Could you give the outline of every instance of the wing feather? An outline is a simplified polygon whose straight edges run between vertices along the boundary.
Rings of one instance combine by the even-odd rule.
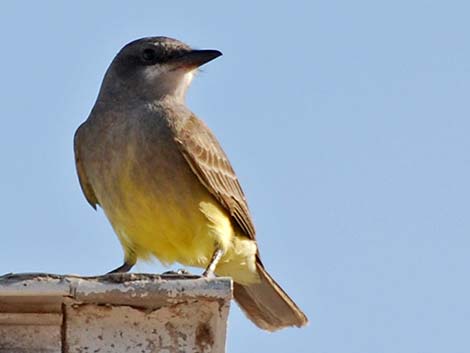
[[[84,167],[81,160],[80,155],[80,150],[79,146],[80,144],[80,140],[79,136],[81,127],[79,127],[76,132],[74,138],[74,148],[76,167],[77,172],[81,188],[84,195],[90,205],[96,210],[96,205],[99,204],[92,187],[87,178]]]
[[[226,155],[215,137],[208,127],[203,122],[193,115],[192,115],[176,133],[176,141],[184,157],[193,171],[200,181],[230,214],[234,221],[249,238],[255,239],[255,230],[245,197],[237,177]]]

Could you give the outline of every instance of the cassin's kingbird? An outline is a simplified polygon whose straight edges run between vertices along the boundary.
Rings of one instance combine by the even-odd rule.
[[[248,317],[260,328],[272,331],[289,326],[304,326],[308,321],[305,315],[266,271],[261,261],[255,238],[255,230],[243,191],[226,155],[209,128],[186,107],[184,97],[198,67],[222,55],[218,50],[194,50],[182,42],[167,37],[150,37],[131,42],[118,53],[107,70],[96,102],[89,117],[77,130],[74,140],[77,171],[82,189],[88,202],[94,207],[101,206],[119,238],[125,253],[124,264],[112,272],[127,272],[140,259],[158,258],[164,264],[178,262],[185,265],[205,268],[204,276],[214,274],[232,277],[234,282],[234,297]]]

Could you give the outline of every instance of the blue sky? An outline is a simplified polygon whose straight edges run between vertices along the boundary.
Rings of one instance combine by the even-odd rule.
[[[188,105],[213,129],[231,159],[247,195],[256,225],[261,253],[268,269],[311,318],[311,324],[305,329],[290,329],[271,334],[256,329],[233,304],[229,324],[227,352],[347,352],[362,353],[469,352],[470,296],[469,274],[470,260],[470,138],[470,46],[469,1],[343,1],[333,0],[285,2],[79,1],[10,2],[3,4],[0,14],[0,98],[0,169],[0,212],[2,223],[0,273],[41,271],[58,273],[101,274],[122,263],[122,250],[102,212],[93,211],[82,196],[75,173],[72,143],[74,130],[86,118],[94,102],[104,72],[117,51],[129,41],[147,35],[165,35],[178,38],[198,48],[217,48],[225,55],[204,67],[188,94]],[[160,272],[165,269],[157,263],[137,265],[136,271]]]

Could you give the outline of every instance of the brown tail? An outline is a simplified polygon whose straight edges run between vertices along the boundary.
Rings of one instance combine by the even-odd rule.
[[[284,327],[293,326],[301,327],[307,324],[308,320],[306,316],[293,301],[265,270],[261,264],[257,262],[257,269],[261,282],[247,286],[236,283],[234,283],[234,298],[251,321],[261,328],[270,331],[275,331]]]

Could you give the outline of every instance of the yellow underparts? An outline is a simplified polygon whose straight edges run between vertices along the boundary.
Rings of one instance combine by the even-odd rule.
[[[126,261],[133,263],[138,259],[150,260],[153,256],[166,265],[177,262],[187,266],[206,268],[215,250],[219,248],[225,252],[215,270],[216,275],[232,277],[234,281],[243,284],[255,283],[259,281],[255,266],[256,243],[245,236],[236,232],[227,213],[196,179],[194,184],[176,180],[169,180],[167,185],[161,185],[162,181],[159,181],[161,188],[150,191],[143,188],[144,183],[137,183],[129,178],[122,178],[117,189],[121,191],[118,196],[112,197],[108,194],[101,203],[118,236],[124,249]],[[179,181],[182,187],[178,188]]]

